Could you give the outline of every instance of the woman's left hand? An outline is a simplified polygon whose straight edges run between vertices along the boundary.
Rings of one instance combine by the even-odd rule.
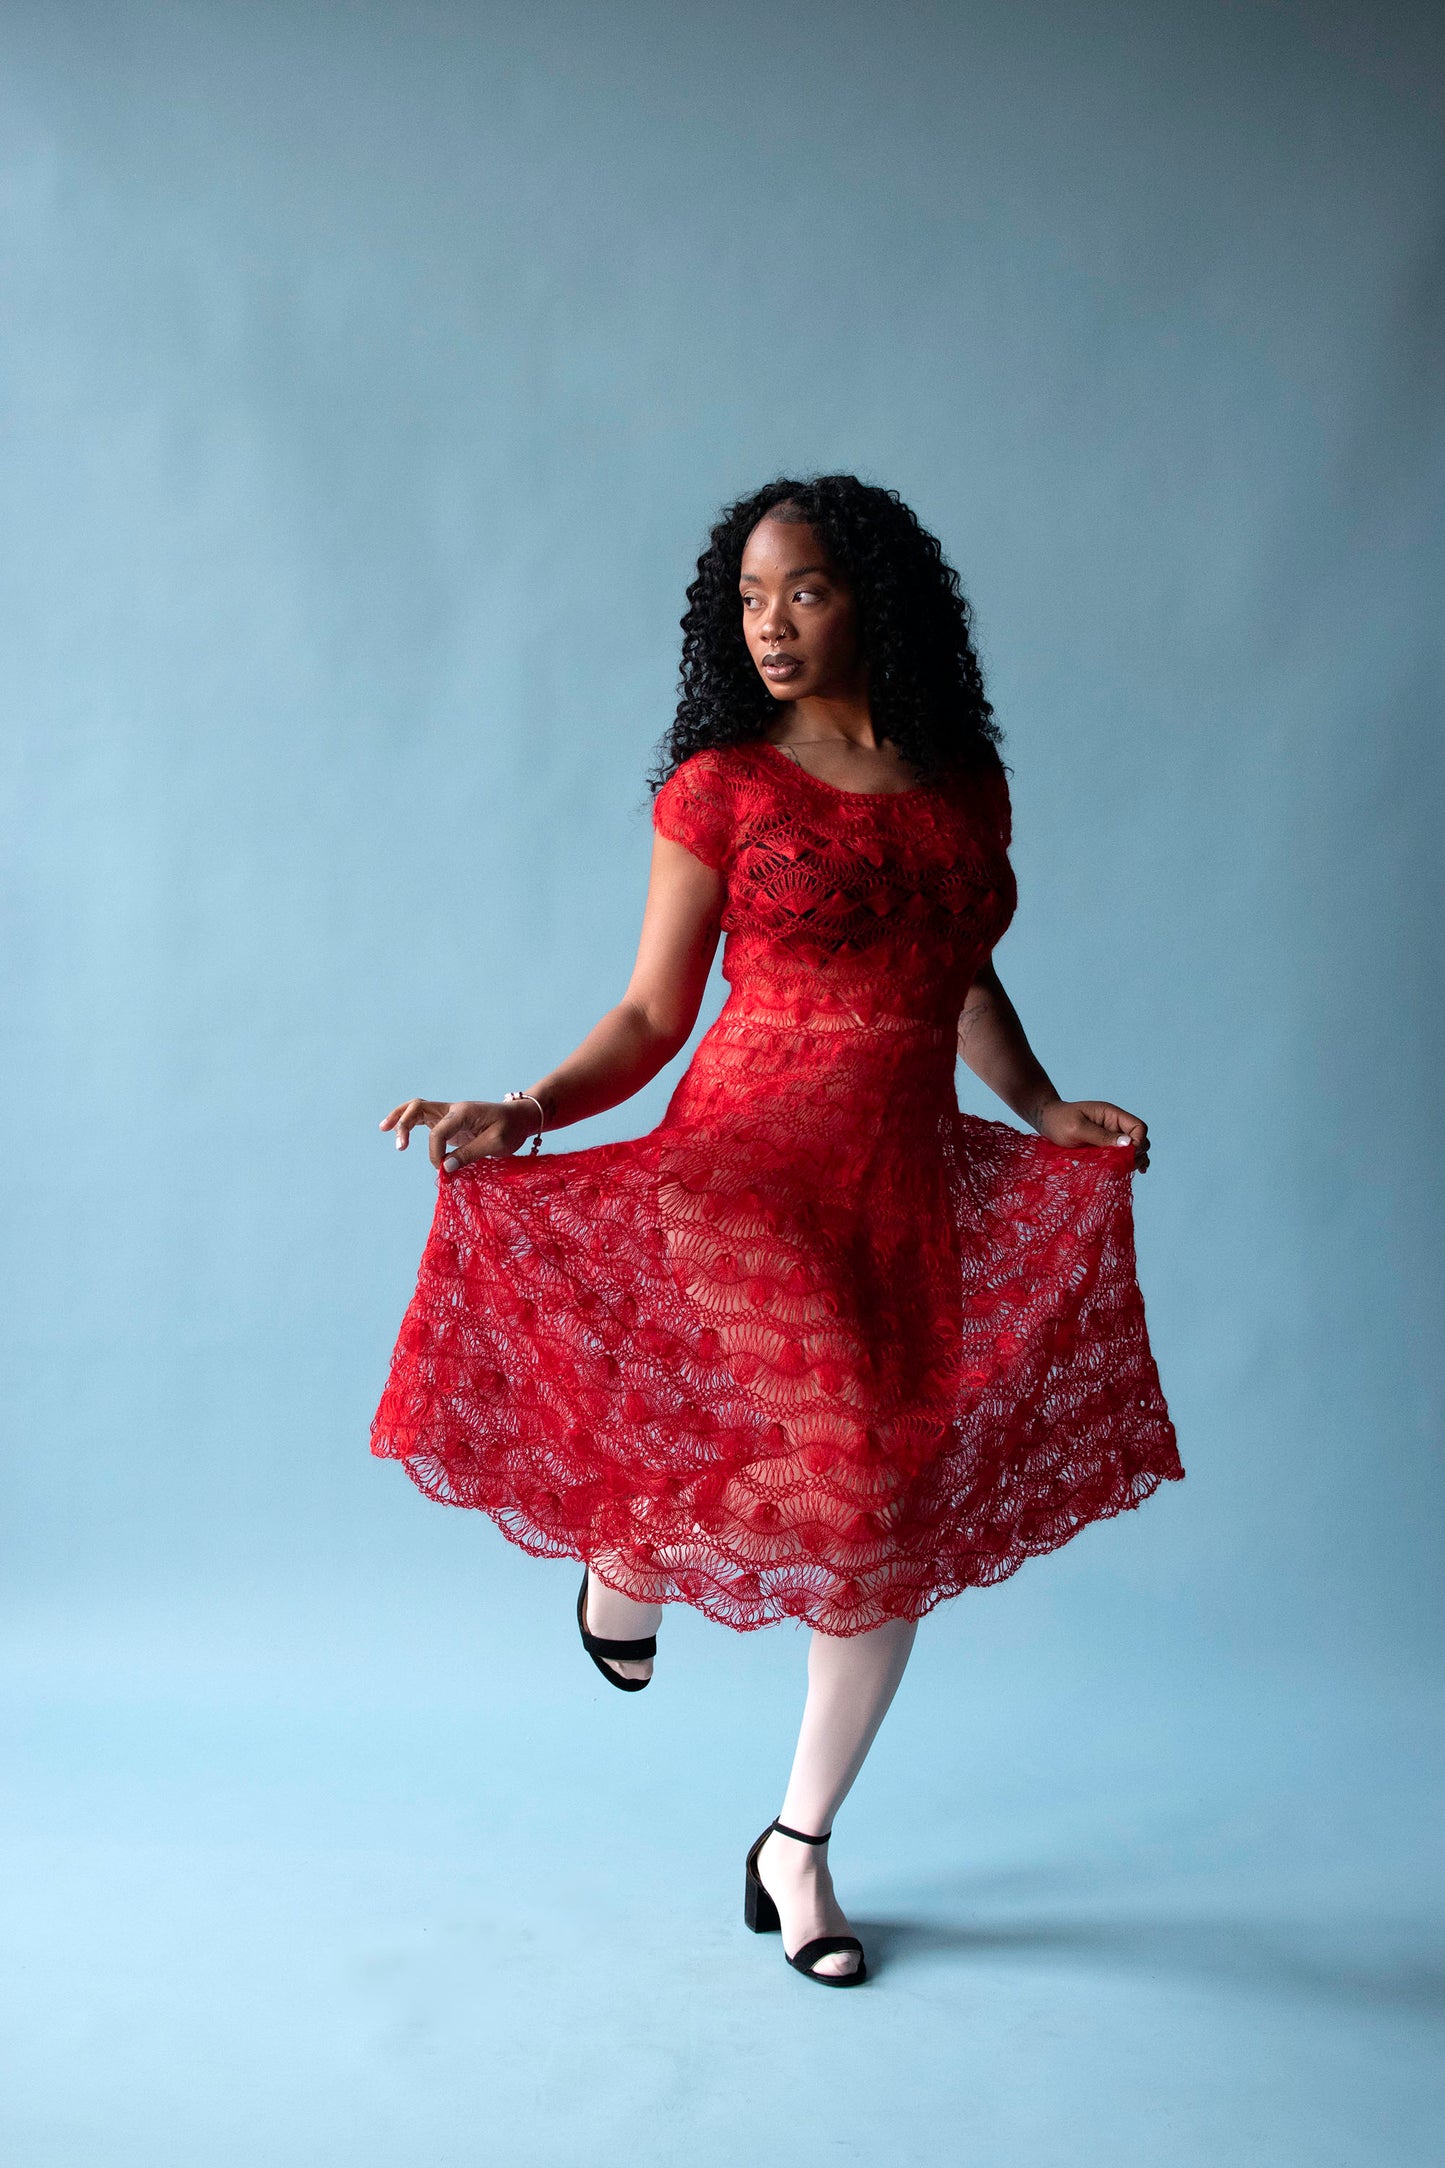
[[[1133,1145],[1135,1170],[1145,1172],[1149,1164],[1149,1140],[1145,1120],[1109,1102],[1066,1102],[1058,1098],[1044,1106],[1035,1117],[1035,1128],[1052,1142],[1066,1146],[1093,1145],[1114,1148]]]

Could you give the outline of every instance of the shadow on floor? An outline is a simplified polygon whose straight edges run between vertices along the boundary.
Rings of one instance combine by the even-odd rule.
[[[972,1926],[896,1918],[854,1921],[874,1971],[934,1956],[1050,1960],[1183,1977],[1315,2001],[1427,2015],[1445,2013],[1445,1938],[1437,1921],[1411,1920],[1263,1922],[1251,1919],[1026,1921]]]

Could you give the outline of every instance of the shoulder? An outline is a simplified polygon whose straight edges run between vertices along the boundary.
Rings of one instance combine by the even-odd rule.
[[[686,787],[703,787],[724,782],[732,771],[737,747],[706,746],[682,758],[667,780],[669,784],[680,778],[684,779]]]
[[[652,819],[655,831],[679,843],[716,870],[720,870],[726,861],[735,822],[734,784],[739,770],[731,747],[704,747],[685,757],[660,785],[653,798]]]

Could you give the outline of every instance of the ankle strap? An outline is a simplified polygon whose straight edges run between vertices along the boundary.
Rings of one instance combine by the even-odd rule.
[[[795,1830],[775,1819],[772,1825],[774,1831],[810,1845],[819,1845],[825,1843],[831,1835],[831,1829],[821,1835],[812,1835]]]

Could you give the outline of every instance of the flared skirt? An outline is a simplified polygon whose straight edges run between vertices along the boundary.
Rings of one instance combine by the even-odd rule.
[[[429,1497],[481,1511],[531,1553],[588,1560],[607,1583],[644,1602],[683,1602],[740,1631],[788,1619],[851,1635],[1001,1578],[1184,1473],[1149,1340],[1135,1262],[1130,1147],[1067,1148],[958,1108],[949,1042],[869,1035],[865,1047],[752,1025],[723,1010],[653,1131],[634,1139],[479,1162],[439,1179],[433,1221],[371,1433],[371,1452],[397,1460]]]

